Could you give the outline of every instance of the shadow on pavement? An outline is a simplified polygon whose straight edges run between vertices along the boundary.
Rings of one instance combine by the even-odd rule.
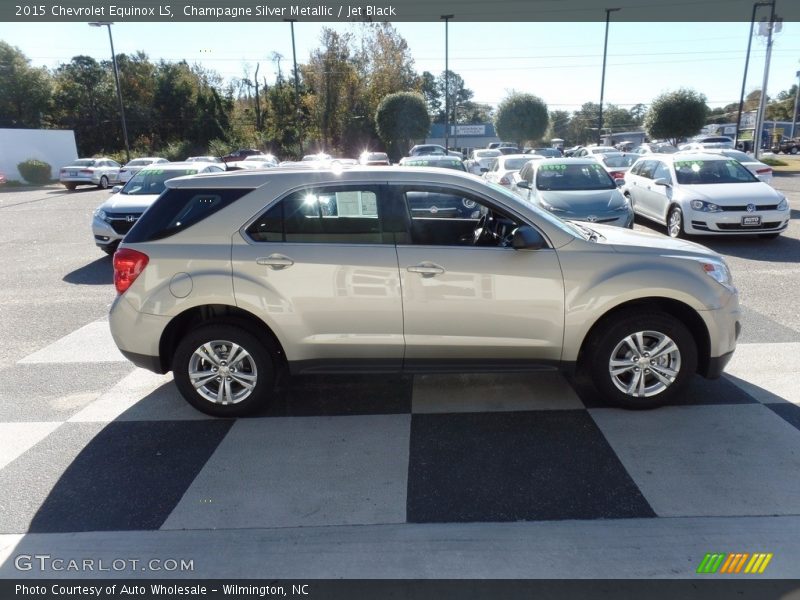
[[[106,255],[65,275],[62,280],[67,283],[79,285],[108,285],[113,284],[113,273],[112,260],[111,256]]]

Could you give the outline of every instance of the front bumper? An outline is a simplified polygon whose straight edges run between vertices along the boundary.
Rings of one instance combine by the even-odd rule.
[[[704,311],[700,313],[706,324],[709,335],[709,355],[707,365],[703,368],[703,361],[701,361],[700,375],[710,379],[714,379],[719,377],[732,356],[741,332],[741,312],[738,299],[738,294],[733,293],[722,307],[714,310]]]
[[[582,222],[590,224],[608,225],[626,228],[630,228],[634,220],[634,214],[632,210],[627,211],[615,211],[588,215],[584,214],[580,215],[565,212],[551,211],[552,214],[562,219]]]
[[[712,234],[735,235],[743,235],[763,233],[779,233],[788,227],[790,216],[790,210],[783,211],[773,210],[749,213],[745,211],[725,211],[717,213],[702,212],[690,209],[684,225],[687,233],[697,235]],[[761,216],[761,224],[756,226],[742,225],[742,217]]]

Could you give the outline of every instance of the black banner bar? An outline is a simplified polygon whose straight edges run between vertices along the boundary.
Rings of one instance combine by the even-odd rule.
[[[21,22],[111,21],[118,22],[276,22],[289,19],[320,22],[377,21],[412,22],[439,21],[442,14],[452,14],[454,20],[474,22],[580,22],[604,20],[606,7],[621,8],[614,16],[614,21],[645,22],[702,22],[749,21],[754,0],[620,0],[610,3],[597,0],[287,0],[34,0],[27,2],[20,0],[4,1],[0,5],[0,21]],[[777,1],[777,15],[787,21],[800,21],[800,3],[796,0]]]
[[[572,598],[618,600],[632,598],[654,600],[706,600],[711,599],[770,600],[789,597],[800,592],[800,580],[706,579],[687,580],[369,580],[106,580],[0,580],[0,597],[4,600],[31,598],[42,600],[131,599],[150,600],[160,598],[195,600],[286,598],[322,600],[346,600],[363,599],[510,600],[535,598],[539,600],[563,600]]]

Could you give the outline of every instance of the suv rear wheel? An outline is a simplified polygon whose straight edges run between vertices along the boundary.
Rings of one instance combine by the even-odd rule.
[[[172,368],[176,384],[184,398],[194,407],[207,414],[220,417],[237,417],[249,414],[266,404],[275,385],[275,365],[276,355],[268,346],[253,335],[238,327],[226,324],[214,324],[201,327],[189,333],[180,341],[174,355]]]
[[[697,349],[693,336],[683,323],[671,315],[658,311],[637,312],[627,311],[613,317],[601,326],[589,344],[585,367],[598,390],[609,403],[624,408],[652,408],[662,405],[675,397],[695,373],[697,366]]]

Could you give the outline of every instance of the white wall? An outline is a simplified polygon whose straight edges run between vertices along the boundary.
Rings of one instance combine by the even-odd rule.
[[[74,134],[73,130],[14,129],[0,129],[0,171],[6,175],[9,180],[23,180],[17,169],[18,164],[28,159],[39,159],[51,165],[51,178],[57,179],[60,167],[69,164],[78,157]]]

